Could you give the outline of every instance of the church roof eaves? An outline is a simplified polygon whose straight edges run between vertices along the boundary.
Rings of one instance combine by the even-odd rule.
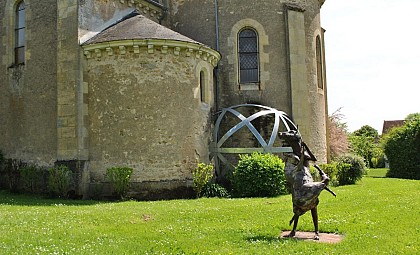
[[[135,12],[128,15],[116,23],[82,44],[84,54],[88,59],[93,57],[100,58],[103,56],[102,52],[106,52],[107,55],[120,54],[125,55],[129,47],[135,54],[139,54],[141,49],[145,48],[149,54],[153,54],[157,50],[164,54],[170,52],[176,55],[180,55],[188,57],[194,56],[210,63],[214,66],[216,66],[221,57],[220,53],[213,49],[167,28]]]
[[[148,54],[153,54],[157,51],[163,54],[171,53],[177,56],[192,57],[206,61],[216,67],[221,57],[220,53],[204,45],[190,42],[172,40],[154,39],[133,39],[131,40],[127,40],[111,41],[92,44],[82,46],[85,55],[87,59],[95,58],[100,59],[105,54],[111,56],[115,54],[124,55],[126,54],[128,50],[133,52],[134,54],[138,54],[145,49]]]

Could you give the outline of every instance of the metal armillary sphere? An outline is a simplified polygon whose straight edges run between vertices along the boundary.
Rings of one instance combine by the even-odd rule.
[[[290,117],[284,112],[270,107],[254,104],[242,104],[222,109],[216,122],[213,137],[213,143],[211,147],[212,156],[225,163],[229,162],[222,154],[243,154],[255,152],[274,153],[292,152],[291,147],[274,147],[275,143],[278,139],[278,131],[283,131],[298,130],[297,126],[292,121]],[[247,128],[252,134],[258,142],[261,147],[235,148],[224,147],[225,142],[229,140],[235,133],[243,128]],[[273,123],[270,137],[268,141],[266,141],[257,129],[252,123],[252,121],[268,116],[273,117],[274,123]],[[228,113],[230,113],[238,119],[238,123],[231,128],[224,134],[220,134],[221,125],[226,118]],[[246,112],[256,112],[246,117]]]

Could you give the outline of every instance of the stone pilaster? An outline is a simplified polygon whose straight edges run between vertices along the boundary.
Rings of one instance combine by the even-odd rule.
[[[306,61],[306,43],[304,10],[296,6],[292,6],[286,5],[286,25],[288,40],[289,62],[289,74],[291,90],[292,114],[294,121],[299,127],[299,129],[304,139],[310,137],[310,121],[311,107],[309,101],[309,96]]]
[[[66,1],[58,1],[57,20],[57,37],[58,41],[57,54],[57,148],[57,160],[71,160],[79,158],[78,123],[78,101],[79,95],[78,91],[80,79],[79,63],[80,55],[79,57],[78,34],[78,0],[70,0]]]

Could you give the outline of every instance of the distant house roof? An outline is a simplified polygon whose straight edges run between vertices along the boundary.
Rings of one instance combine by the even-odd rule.
[[[176,40],[177,41],[188,42],[203,45],[203,44],[193,40],[159,24],[135,12],[122,19],[114,25],[109,27],[92,38],[82,44],[85,45],[100,43],[105,42],[125,40],[140,39]]]
[[[392,128],[397,127],[403,126],[405,122],[404,120],[393,120],[391,121],[384,121],[383,125],[382,134],[383,135],[388,133]]]

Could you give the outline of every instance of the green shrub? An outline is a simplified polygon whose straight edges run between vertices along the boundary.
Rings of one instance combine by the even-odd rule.
[[[20,178],[20,170],[21,168],[26,166],[26,163],[22,162],[21,160],[15,159],[7,159],[5,169],[8,186],[8,189],[12,192],[18,192],[19,188]]]
[[[67,194],[71,189],[73,185],[73,174],[71,170],[66,166],[62,165],[58,165],[58,166],[49,169],[48,185],[49,191],[52,196],[55,196],[63,198],[67,196]]]
[[[33,164],[20,168],[20,176],[22,183],[24,192],[37,193],[41,193],[45,190],[43,190],[44,182],[45,169],[37,166]]]
[[[338,167],[338,163],[335,162],[328,164],[322,164],[318,166],[327,174],[330,179],[329,186],[338,186],[339,184],[337,179]]]
[[[133,172],[133,169],[128,167],[111,167],[113,168],[108,168],[106,171],[106,178],[109,179],[115,192],[123,199],[124,199],[128,191],[129,187],[129,181]]]
[[[250,155],[240,155],[240,159],[233,173],[233,186],[235,195],[241,197],[271,197],[287,193],[286,182],[284,174],[284,162],[279,158],[271,154],[253,153]]]
[[[374,157],[372,159],[371,157],[371,162],[372,168],[378,168],[379,160],[378,158]]]
[[[321,176],[319,174],[318,170],[312,165],[310,165],[310,173],[313,179],[313,180],[317,182],[321,180]]]
[[[205,197],[213,197],[226,198],[230,197],[230,195],[228,191],[222,186],[218,184],[214,183],[207,183],[207,185],[205,185],[202,191],[201,195]]]
[[[361,156],[352,155],[350,154],[342,156],[337,159],[337,180],[339,185],[349,185],[354,184],[358,181],[362,179],[363,175],[367,173],[366,166],[364,160]]]
[[[213,166],[208,164],[202,163],[197,164],[197,168],[192,171],[193,179],[193,186],[194,190],[196,193],[197,197],[201,197],[203,188],[205,187],[213,176]]]
[[[406,121],[405,126],[392,129],[385,138],[384,150],[389,162],[390,169],[387,174],[387,177],[411,179],[420,180],[420,117],[414,117],[411,119]]]

